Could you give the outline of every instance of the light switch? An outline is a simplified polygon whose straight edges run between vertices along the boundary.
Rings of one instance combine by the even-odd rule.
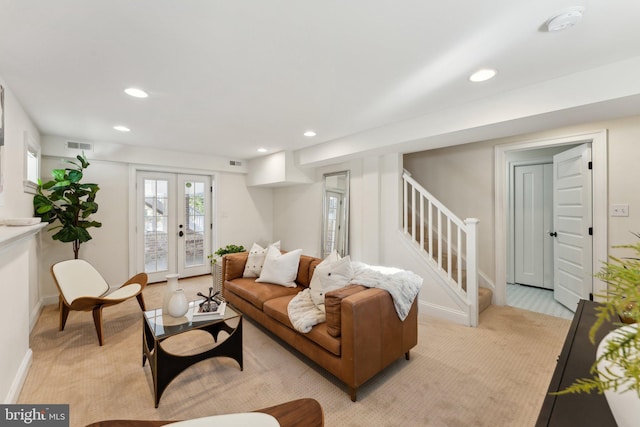
[[[616,205],[611,205],[611,213],[610,213],[612,217],[628,217],[629,215],[629,205],[627,204],[614,204]]]

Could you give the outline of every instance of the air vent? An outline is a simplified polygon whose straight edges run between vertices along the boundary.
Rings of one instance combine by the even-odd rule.
[[[230,166],[240,166],[242,165],[241,161],[236,161],[232,160],[229,162]]]
[[[74,150],[88,151],[92,151],[93,147],[92,144],[88,143],[79,142],[67,141],[66,145],[67,149]]]

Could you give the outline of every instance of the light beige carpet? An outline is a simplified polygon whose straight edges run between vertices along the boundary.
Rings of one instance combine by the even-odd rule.
[[[104,309],[105,329],[105,346],[99,347],[90,313],[71,312],[65,331],[58,332],[58,311],[56,306],[46,306],[31,335],[33,361],[18,403],[48,404],[69,403],[71,426],[81,426],[104,419],[184,419],[224,413],[248,411],[303,397],[316,398],[325,410],[325,425],[329,427],[358,426],[505,426],[525,427],[534,425],[570,323],[566,320],[510,307],[491,307],[481,314],[479,328],[469,328],[423,315],[419,315],[419,339],[417,347],[411,351],[411,361],[400,359],[359,389],[357,402],[352,403],[342,384],[245,318],[244,325],[244,371],[240,371],[236,361],[224,358],[204,361],[186,370],[169,385],[161,399],[158,410],[154,408],[151,376],[148,364],[143,368],[141,352],[142,316],[136,300]],[[207,344],[207,333],[188,333],[173,339],[172,349],[184,351]],[[190,299],[195,299],[198,291],[206,293],[211,277],[180,280]],[[144,293],[148,308],[161,306],[163,283],[148,286]]]

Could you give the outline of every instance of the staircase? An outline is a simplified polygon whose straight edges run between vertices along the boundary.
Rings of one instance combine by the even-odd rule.
[[[490,305],[493,293],[491,289],[479,286],[477,263],[477,235],[478,219],[470,218],[463,221],[456,216],[445,206],[412,178],[408,171],[403,172],[403,225],[405,237],[410,240],[414,247],[437,274],[453,296],[468,309],[469,326],[477,326],[480,313]]]

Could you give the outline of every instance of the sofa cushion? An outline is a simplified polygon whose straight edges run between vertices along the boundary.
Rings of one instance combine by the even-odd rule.
[[[259,277],[261,273],[268,249],[272,246],[275,246],[279,251],[280,247],[280,241],[277,241],[266,248],[262,248],[261,246],[256,243],[253,244],[249,252],[248,257],[246,263],[244,267],[243,277]]]
[[[322,261],[316,268],[312,277],[310,285],[311,297],[316,306],[320,306],[324,304],[325,300],[324,296],[328,292],[340,288],[345,287],[353,277],[353,270],[351,267],[350,257],[348,255],[342,259],[334,258],[336,261],[329,257]]]
[[[298,272],[299,262],[302,251],[302,248],[285,253],[281,253],[275,246],[270,246],[267,253],[260,276],[255,282],[277,284],[283,286],[295,288],[296,286],[295,279]]]
[[[245,266],[248,256],[248,252],[237,253],[225,254],[222,259],[222,263],[224,274],[223,281],[231,280],[242,277]]]
[[[337,356],[340,356],[341,346],[341,340],[336,338],[328,334],[326,324],[323,322],[313,327],[309,333],[303,334],[300,333],[302,338],[307,338],[323,348]],[[289,320],[287,308],[289,303],[295,295],[290,295],[269,300],[264,303],[264,313],[274,319],[294,330],[293,326]]]
[[[297,284],[305,287],[309,287],[315,269],[321,262],[320,258],[313,257],[306,255],[301,255],[299,264],[298,273],[296,280]]]
[[[341,333],[341,303],[344,298],[367,289],[365,286],[359,285],[351,285],[325,293],[325,298],[326,324],[328,334],[334,337],[340,337]]]
[[[238,278],[231,281],[225,281],[224,285],[226,290],[235,294],[249,302],[260,310],[263,310],[263,303],[271,299],[288,295],[294,295],[303,289],[301,287],[291,288],[269,283],[256,283],[255,278]]]

